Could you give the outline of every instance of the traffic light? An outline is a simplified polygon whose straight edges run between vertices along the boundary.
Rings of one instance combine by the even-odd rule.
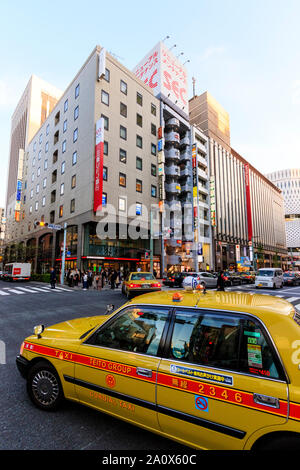
[[[43,221],[36,221],[35,223],[34,221],[34,226],[36,227],[45,228],[43,227],[48,227],[48,223],[46,223]]]

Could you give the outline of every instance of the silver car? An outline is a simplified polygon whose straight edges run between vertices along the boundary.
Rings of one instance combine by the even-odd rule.
[[[185,277],[182,284],[184,288],[191,288],[196,285],[201,283],[203,284],[204,283],[206,288],[216,288],[217,286],[217,277],[210,273],[206,272],[200,272],[198,273],[193,273],[192,272],[190,276]]]

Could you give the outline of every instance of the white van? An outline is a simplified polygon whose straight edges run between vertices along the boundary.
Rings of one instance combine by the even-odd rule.
[[[6,280],[12,281],[23,280],[30,280],[31,274],[31,264],[29,263],[10,263],[5,265],[3,275],[3,279]]]
[[[274,289],[283,287],[283,272],[281,269],[277,268],[262,268],[264,269],[259,269],[258,273],[255,279],[255,286],[257,289],[260,288],[272,288]]]

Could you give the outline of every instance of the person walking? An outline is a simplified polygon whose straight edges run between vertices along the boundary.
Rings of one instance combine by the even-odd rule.
[[[117,277],[117,272],[114,270],[111,275],[111,289],[114,290],[115,288],[115,284]]]
[[[86,272],[83,275],[82,280],[83,286],[83,290],[87,290],[88,288],[88,276]]]
[[[220,291],[225,291],[225,285],[224,272],[222,271],[220,271],[218,276],[217,283],[217,290]]]
[[[57,279],[56,273],[54,268],[51,268],[50,275],[50,281],[51,289],[55,289],[55,286]]]

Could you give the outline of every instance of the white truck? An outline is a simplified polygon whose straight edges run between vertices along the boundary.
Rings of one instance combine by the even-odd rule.
[[[31,274],[31,263],[9,263],[4,266],[3,275],[3,280],[14,281],[22,280],[26,281],[30,280]]]

